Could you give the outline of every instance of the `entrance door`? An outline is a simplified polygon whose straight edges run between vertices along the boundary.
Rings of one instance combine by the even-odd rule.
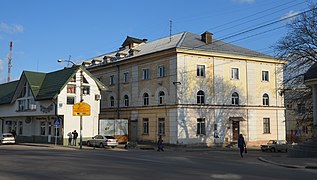
[[[138,132],[137,125],[137,121],[130,121],[130,131],[129,136],[130,134],[130,139],[128,140],[133,141],[137,141],[137,130]]]
[[[233,141],[238,141],[239,134],[240,132],[239,121],[232,121],[232,129],[233,137]]]

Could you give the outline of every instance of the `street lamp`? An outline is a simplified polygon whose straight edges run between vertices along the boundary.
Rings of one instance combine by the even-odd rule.
[[[84,71],[80,70],[80,102],[83,102],[83,72]],[[82,149],[82,128],[83,130],[82,126],[83,126],[82,124],[83,118],[81,114],[80,116],[80,149]],[[56,61],[59,62],[67,62],[71,63],[75,66],[76,64],[70,60],[67,60],[60,59]],[[70,59],[71,55],[69,58]]]

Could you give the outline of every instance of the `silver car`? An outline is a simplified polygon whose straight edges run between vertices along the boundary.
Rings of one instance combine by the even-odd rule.
[[[97,146],[101,148],[105,147],[106,146],[112,147],[113,148],[117,146],[118,146],[118,140],[112,136],[98,135],[95,136],[91,139],[87,140],[87,145],[90,146]]]
[[[12,133],[4,133],[2,134],[1,135],[0,140],[0,144],[15,144],[15,138]]]
[[[271,140],[266,144],[261,145],[261,148],[262,152],[267,151],[274,152],[279,151],[277,152],[283,151],[287,152],[288,150],[288,145],[286,140]]]

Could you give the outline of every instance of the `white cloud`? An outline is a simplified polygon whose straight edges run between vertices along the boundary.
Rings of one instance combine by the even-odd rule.
[[[12,25],[5,23],[1,22],[0,25],[0,32],[8,33],[9,34],[22,33],[24,30],[23,26],[19,24],[10,24]]]
[[[257,0],[232,0],[235,2],[242,3],[246,3],[250,4],[255,2]]]
[[[283,19],[290,18],[288,19],[286,20],[291,20],[297,17],[295,16],[301,12],[296,12],[292,10],[290,11],[285,15],[280,18]]]

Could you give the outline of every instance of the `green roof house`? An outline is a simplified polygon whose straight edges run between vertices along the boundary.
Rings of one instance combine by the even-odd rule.
[[[19,79],[8,83],[0,84],[0,132],[3,133],[15,131],[17,135],[16,140],[20,142],[55,143],[68,145],[68,134],[75,130],[80,131],[80,116],[73,116],[73,105],[82,101],[90,105],[90,115],[86,116],[82,113],[84,121],[83,124],[82,136],[84,139],[98,134],[98,125],[101,90],[105,89],[104,85],[81,66],[75,66],[48,73],[24,71]]]

